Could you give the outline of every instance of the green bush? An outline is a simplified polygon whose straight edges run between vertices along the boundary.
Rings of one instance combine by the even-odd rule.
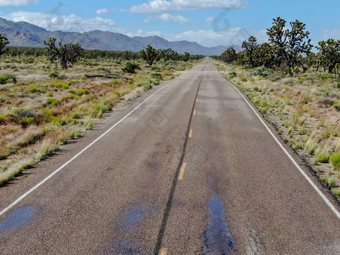
[[[337,182],[334,178],[329,178],[327,181],[327,185],[330,187],[335,187]]]
[[[264,101],[260,104],[262,104],[262,107],[268,107],[268,103],[265,101]]]
[[[329,161],[329,156],[325,154],[318,154],[316,159],[317,163],[328,163]]]
[[[153,81],[153,84],[156,86],[160,84],[160,80],[158,79],[157,79]]]
[[[333,155],[332,155],[329,160],[332,164],[335,170],[340,170],[340,153],[338,153]]]
[[[78,113],[74,113],[72,117],[74,119],[80,119],[80,115]]]
[[[50,104],[54,106],[58,106],[59,105],[59,101],[57,99],[51,98],[47,98],[47,102],[46,100],[47,104]]]
[[[119,97],[121,96],[119,92],[117,91],[115,91],[111,92]]]
[[[263,68],[260,68],[258,69],[253,72],[252,71],[252,75],[264,77],[267,77],[273,74],[269,71]]]
[[[5,121],[6,116],[4,115],[0,115],[0,124],[3,124]]]
[[[233,79],[233,78],[237,77],[237,73],[235,71],[231,71],[230,73],[229,71],[229,79]]]
[[[81,89],[79,90],[75,93],[79,96],[81,96],[85,94],[85,95],[89,94],[89,90],[87,89]]]
[[[338,111],[340,111],[340,102],[338,103],[333,104],[333,107]]]
[[[38,88],[34,86],[30,86],[29,89],[29,90],[31,93],[35,93],[39,92]]]
[[[35,119],[32,117],[28,118],[24,118],[21,122],[21,125],[25,128],[30,125],[33,124]]]
[[[55,71],[49,74],[49,78],[54,79],[58,79],[59,77],[59,73]]]
[[[143,87],[144,87],[144,91],[148,91],[148,90],[152,89],[152,84],[149,82],[144,82]]]
[[[162,75],[160,73],[156,72],[155,72],[150,75],[151,77],[152,78],[160,80],[162,79]]]
[[[123,67],[122,70],[124,72],[133,74],[136,73],[136,69],[140,69],[139,65],[135,63],[127,62],[125,65],[124,69]]]
[[[65,83],[60,83],[62,82],[58,83],[57,83],[52,86],[59,88],[69,89],[69,85]]]
[[[12,82],[12,83],[16,83],[17,81],[16,76],[12,75],[13,74],[3,73],[5,74],[0,74],[0,84],[4,84]]]

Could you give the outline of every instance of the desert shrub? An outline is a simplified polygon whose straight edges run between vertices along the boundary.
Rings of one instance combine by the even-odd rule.
[[[162,75],[158,72],[155,72],[150,75],[151,77],[152,78],[161,80],[162,79]]]
[[[340,153],[338,153],[333,155],[332,155],[329,160],[333,166],[335,170],[340,170]]]
[[[115,91],[111,92],[119,97],[121,96],[119,92],[117,91]]]
[[[80,115],[78,113],[74,113],[72,117],[74,119],[80,119]]]
[[[232,79],[236,77],[237,75],[238,74],[234,71],[230,71],[232,72],[229,72],[229,79]]]
[[[148,81],[143,83],[144,91],[148,91],[148,90],[152,89],[152,85],[151,82]]]
[[[318,163],[328,163],[329,161],[329,156],[325,154],[319,154],[318,156],[317,154],[316,161]]]
[[[264,77],[267,77],[273,74],[269,71],[263,68],[260,68],[252,72],[252,75]]]
[[[268,103],[265,101],[264,101],[261,103],[262,107],[268,107]]]
[[[0,74],[0,84],[4,84],[12,82],[12,83],[16,83],[17,81],[16,76],[11,74],[5,73],[4,74]]]
[[[336,103],[332,106],[338,111],[340,111],[340,101],[339,103]]]
[[[6,116],[4,115],[0,115],[0,124],[3,124],[5,122],[6,118]]]
[[[137,68],[138,69],[140,69],[139,65],[135,63],[127,62],[125,65],[124,69],[123,67],[122,70],[124,72],[133,74],[136,73]]]
[[[58,83],[57,83],[52,86],[59,88],[69,89],[69,85],[65,83],[60,83],[62,82]]]
[[[33,124],[35,119],[32,117],[28,118],[26,118],[22,119],[21,123],[22,127],[26,128],[28,126],[32,124]]]
[[[29,90],[31,93],[35,93],[39,92],[38,88],[34,86],[30,86],[29,89]]]
[[[75,93],[79,96],[81,96],[85,94],[85,95],[89,94],[89,90],[87,89],[81,89],[79,90]]]
[[[53,72],[49,74],[49,78],[54,79],[58,79],[59,77],[59,73],[57,71],[53,71]]]
[[[308,154],[313,155],[318,146],[318,144],[316,140],[312,138],[311,138],[307,140],[304,147]]]
[[[46,104],[50,104],[54,106],[55,106],[59,105],[59,101],[57,99],[51,98],[47,98],[46,102],[48,103]]]
[[[329,178],[327,181],[327,185],[330,187],[335,187],[337,182],[336,181],[334,178]]]
[[[153,81],[153,84],[156,86],[160,84],[160,80],[158,79],[157,79]]]

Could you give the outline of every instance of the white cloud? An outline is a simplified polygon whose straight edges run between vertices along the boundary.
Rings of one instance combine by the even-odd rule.
[[[38,0],[0,0],[0,6],[26,6],[37,3],[38,2],[40,1]]]
[[[149,23],[154,20],[161,20],[165,22],[180,24],[182,24],[189,23],[189,19],[186,18],[180,15],[171,15],[167,13],[163,13],[163,14],[155,16],[156,17],[149,17],[143,21],[145,22],[143,23]]]
[[[213,17],[208,17],[205,19],[207,23],[214,23],[215,22],[215,18]]]
[[[82,32],[94,30],[113,31],[117,25],[114,21],[110,19],[106,19],[99,17],[85,19],[75,15],[68,15],[70,16],[52,14],[48,14],[37,12],[31,12],[20,11],[11,13],[4,17],[5,18],[16,22],[21,21],[25,21],[44,28],[52,31],[57,30],[75,32]]]
[[[138,13],[159,13],[179,11],[188,10],[214,9],[237,9],[244,8],[248,5],[246,0],[149,0],[148,3],[144,3],[140,5],[136,5],[131,7],[128,11]]]
[[[96,12],[97,15],[103,15],[108,14],[111,12],[107,9],[98,9]]]
[[[323,36],[324,40],[327,40],[331,38],[334,39],[339,40],[340,38],[340,29],[335,29],[331,30],[325,30]]]

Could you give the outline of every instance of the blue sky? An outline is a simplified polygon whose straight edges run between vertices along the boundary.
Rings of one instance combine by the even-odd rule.
[[[121,33],[131,36],[141,36],[158,35],[172,41],[179,40],[195,41],[205,46],[210,46],[239,44],[251,35],[255,35],[261,43],[267,40],[266,29],[271,26],[272,18],[280,16],[289,22],[298,19],[306,24],[314,44],[321,40],[331,38],[340,39],[340,0],[334,0],[234,0],[128,0],[124,1],[112,0],[61,0],[57,1],[51,0],[0,0],[0,16],[13,21],[26,21],[50,30],[57,30],[83,32],[95,29]]]

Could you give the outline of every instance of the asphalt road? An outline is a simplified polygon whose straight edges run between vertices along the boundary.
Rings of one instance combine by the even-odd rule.
[[[37,165],[28,178],[17,180],[0,189],[0,254],[230,254],[340,254],[340,223],[338,207],[296,156],[283,145],[301,167],[306,176],[301,173],[239,93],[220,74],[208,58],[204,63],[184,73],[173,81],[165,83],[153,89],[126,107],[106,118],[101,125],[74,144],[66,145],[59,154]]]

